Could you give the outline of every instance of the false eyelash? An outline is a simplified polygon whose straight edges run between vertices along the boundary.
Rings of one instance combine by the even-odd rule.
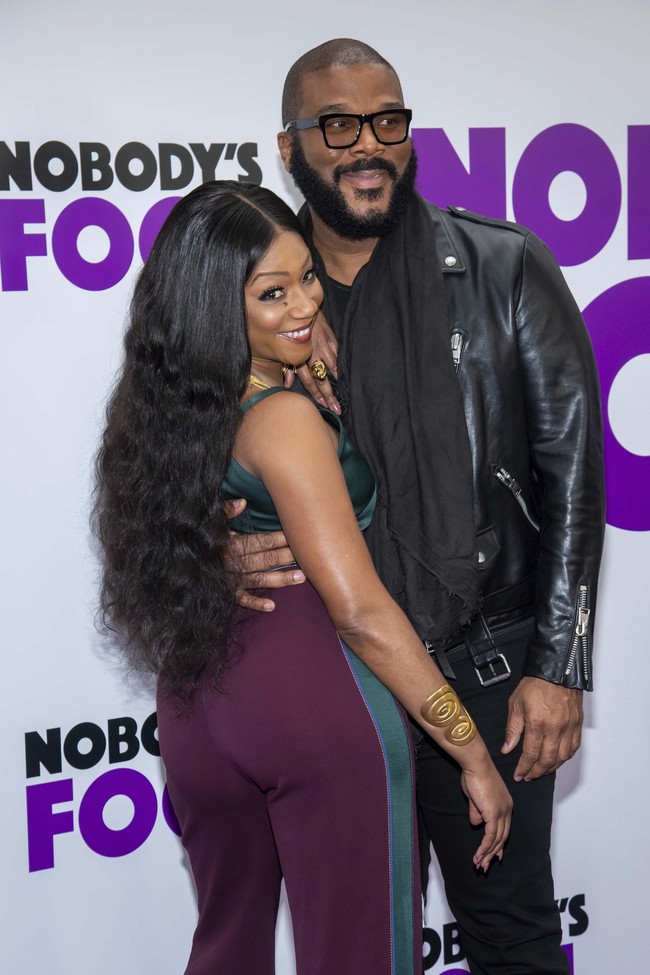
[[[285,290],[280,286],[274,286],[268,288],[264,291],[263,291],[259,297],[261,301],[262,300],[272,299],[276,292],[282,292]]]

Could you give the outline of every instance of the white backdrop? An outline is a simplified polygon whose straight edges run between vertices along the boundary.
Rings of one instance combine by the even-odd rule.
[[[142,221],[154,205],[195,185],[205,177],[253,177],[297,203],[275,150],[281,88],[287,68],[303,51],[333,36],[354,36],[373,44],[396,66],[413,113],[422,191],[441,204],[454,203],[532,225],[554,248],[592,332],[606,395],[609,521],[597,631],[597,691],[588,698],[583,751],[559,776],[554,848],[556,887],[575,975],[608,975],[646,971],[644,875],[649,865],[646,842],[649,640],[646,618],[650,576],[650,144],[648,40],[650,14],[645,0],[602,0],[376,1],[357,10],[342,0],[317,8],[284,0],[236,5],[204,0],[96,3],[78,0],[2,0],[0,78],[0,325],[3,347],[3,656],[0,955],[1,970],[32,975],[176,974],[183,970],[195,919],[195,896],[180,844],[164,816],[162,776],[148,716],[154,711],[150,691],[125,684],[93,628],[95,563],[87,526],[91,462],[108,387],[120,357],[121,332],[131,283],[141,261],[138,243]],[[454,938],[454,927],[433,875],[428,916],[428,973],[453,975],[466,970]],[[279,975],[294,972],[288,916],[282,909],[277,948]],[[143,233],[150,240],[156,209]]]

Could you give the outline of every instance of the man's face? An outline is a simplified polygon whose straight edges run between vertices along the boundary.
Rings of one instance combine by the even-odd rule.
[[[354,146],[344,149],[331,149],[326,146],[320,128],[279,134],[278,143],[285,167],[311,207],[324,223],[345,239],[376,238],[388,232],[402,213],[412,191],[415,177],[416,161],[410,139],[398,145],[384,145],[376,139],[370,126],[365,124]],[[300,118],[315,117],[336,111],[364,114],[404,107],[400,84],[394,72],[382,65],[365,64],[331,68],[307,74],[303,80]]]

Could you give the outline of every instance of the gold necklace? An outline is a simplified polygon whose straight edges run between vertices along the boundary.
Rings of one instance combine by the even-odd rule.
[[[249,376],[249,386],[250,386],[264,390],[271,388],[269,385],[263,382],[251,373]]]

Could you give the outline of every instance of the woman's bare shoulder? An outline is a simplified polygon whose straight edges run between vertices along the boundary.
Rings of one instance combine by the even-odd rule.
[[[236,439],[235,452],[236,459],[250,470],[259,465],[265,458],[281,452],[285,462],[299,458],[306,439],[326,437],[336,445],[338,438],[335,430],[324,421],[315,403],[308,397],[289,390],[280,390],[254,404],[244,413]]]

